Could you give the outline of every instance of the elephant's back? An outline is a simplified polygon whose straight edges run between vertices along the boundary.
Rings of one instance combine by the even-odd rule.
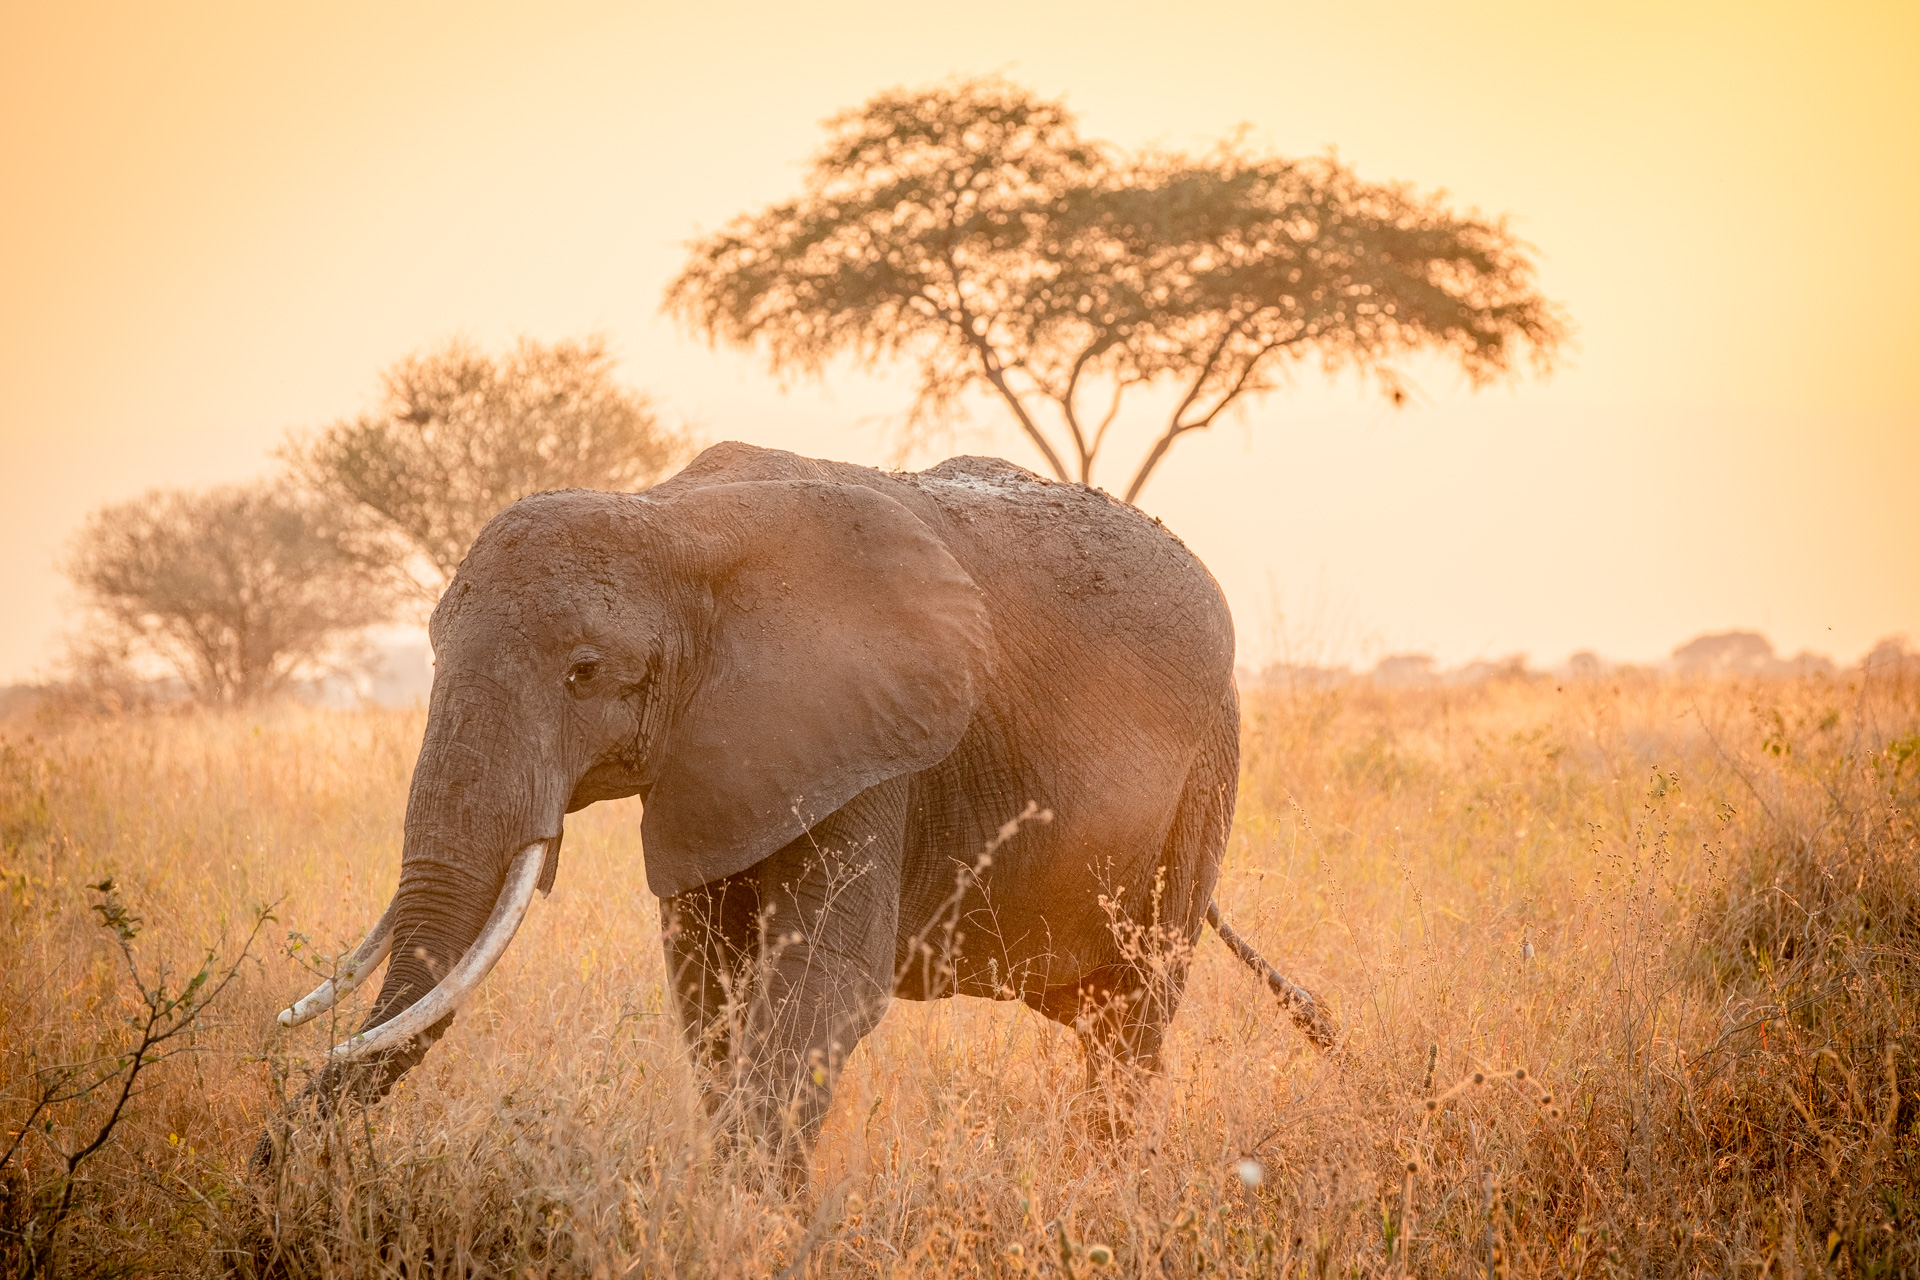
[[[1232,622],[1223,595],[1210,573],[1175,534],[1138,509],[1085,485],[1053,481],[999,458],[960,455],[922,472],[890,472],[727,441],[709,448],[654,493],[744,481],[785,480],[858,484],[898,499],[940,535],[989,600],[1002,659],[1019,668],[1029,656],[1079,683],[1134,667],[1179,701],[1196,698],[1210,706],[1231,686],[1234,649]],[[1053,661],[1068,652],[1095,664],[1076,672]]]
[[[935,510],[948,546],[988,595],[1002,651],[1018,663],[1017,650],[1032,649],[1044,660],[1068,650],[1092,665],[1058,674],[1089,686],[1133,672],[1183,701],[1192,696],[1211,707],[1232,679],[1234,640],[1230,614],[1218,585],[1199,559],[1162,523],[1098,490],[1077,484],[1052,482],[998,458],[957,457],[913,476],[902,476]]]

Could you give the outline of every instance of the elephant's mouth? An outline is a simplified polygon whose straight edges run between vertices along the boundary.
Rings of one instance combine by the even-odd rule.
[[[537,840],[514,856],[488,919],[479,934],[458,961],[426,994],[386,1021],[351,1037],[330,1050],[329,1061],[342,1063],[365,1059],[401,1047],[458,1010],[500,959],[526,915],[539,882],[550,840]],[[392,949],[396,905],[392,904],[361,944],[341,963],[338,974],[280,1013],[279,1022],[286,1027],[298,1026],[333,1007],[385,960]]]
[[[566,812],[572,813],[598,802],[628,798],[637,795],[644,801],[651,786],[632,765],[622,763],[596,765],[586,771],[575,786],[566,805]]]

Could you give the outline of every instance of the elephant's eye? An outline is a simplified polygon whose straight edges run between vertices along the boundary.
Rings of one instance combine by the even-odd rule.
[[[598,671],[598,663],[594,661],[584,661],[573,664],[566,677],[566,683],[570,691],[580,692],[584,686],[592,682]]]

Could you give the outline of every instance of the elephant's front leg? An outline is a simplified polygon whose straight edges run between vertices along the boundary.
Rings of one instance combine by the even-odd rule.
[[[697,887],[660,903],[662,935],[669,986],[709,1115],[719,1112],[727,1097],[739,1008],[734,1000],[750,986],[759,922],[759,900],[755,875],[749,871]]]
[[[755,869],[762,922],[758,983],[749,1012],[739,1080],[751,1130],[772,1147],[790,1184],[805,1177],[809,1155],[845,1062],[857,1044],[878,1022],[890,1001],[908,781],[902,777],[869,789]]]

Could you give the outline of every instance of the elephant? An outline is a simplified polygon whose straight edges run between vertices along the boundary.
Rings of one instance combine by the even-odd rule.
[[[1002,459],[958,456],[921,473],[890,472],[728,442],[707,449],[675,476],[637,495],[566,489],[524,498],[496,515],[474,543],[430,619],[435,666],[422,747],[409,789],[398,887],[383,918],[328,982],[280,1015],[291,1026],[321,1014],[392,957],[362,1029],[334,1050],[326,1073],[380,1095],[427,1053],[557,873],[565,815],[597,802],[639,795],[645,883],[658,900],[671,1000],[711,1106],[733,1105],[736,1128],[802,1176],[839,1074],[894,998],[1017,1000],[1079,1034],[1094,1083],[1156,1069],[1203,919],[1256,970],[1318,1043],[1332,1045],[1334,1025],[1320,1002],[1267,965],[1221,918],[1212,900],[1237,793],[1239,725],[1231,615],[1213,576],[1162,523],[1092,487],[1049,481]]]

